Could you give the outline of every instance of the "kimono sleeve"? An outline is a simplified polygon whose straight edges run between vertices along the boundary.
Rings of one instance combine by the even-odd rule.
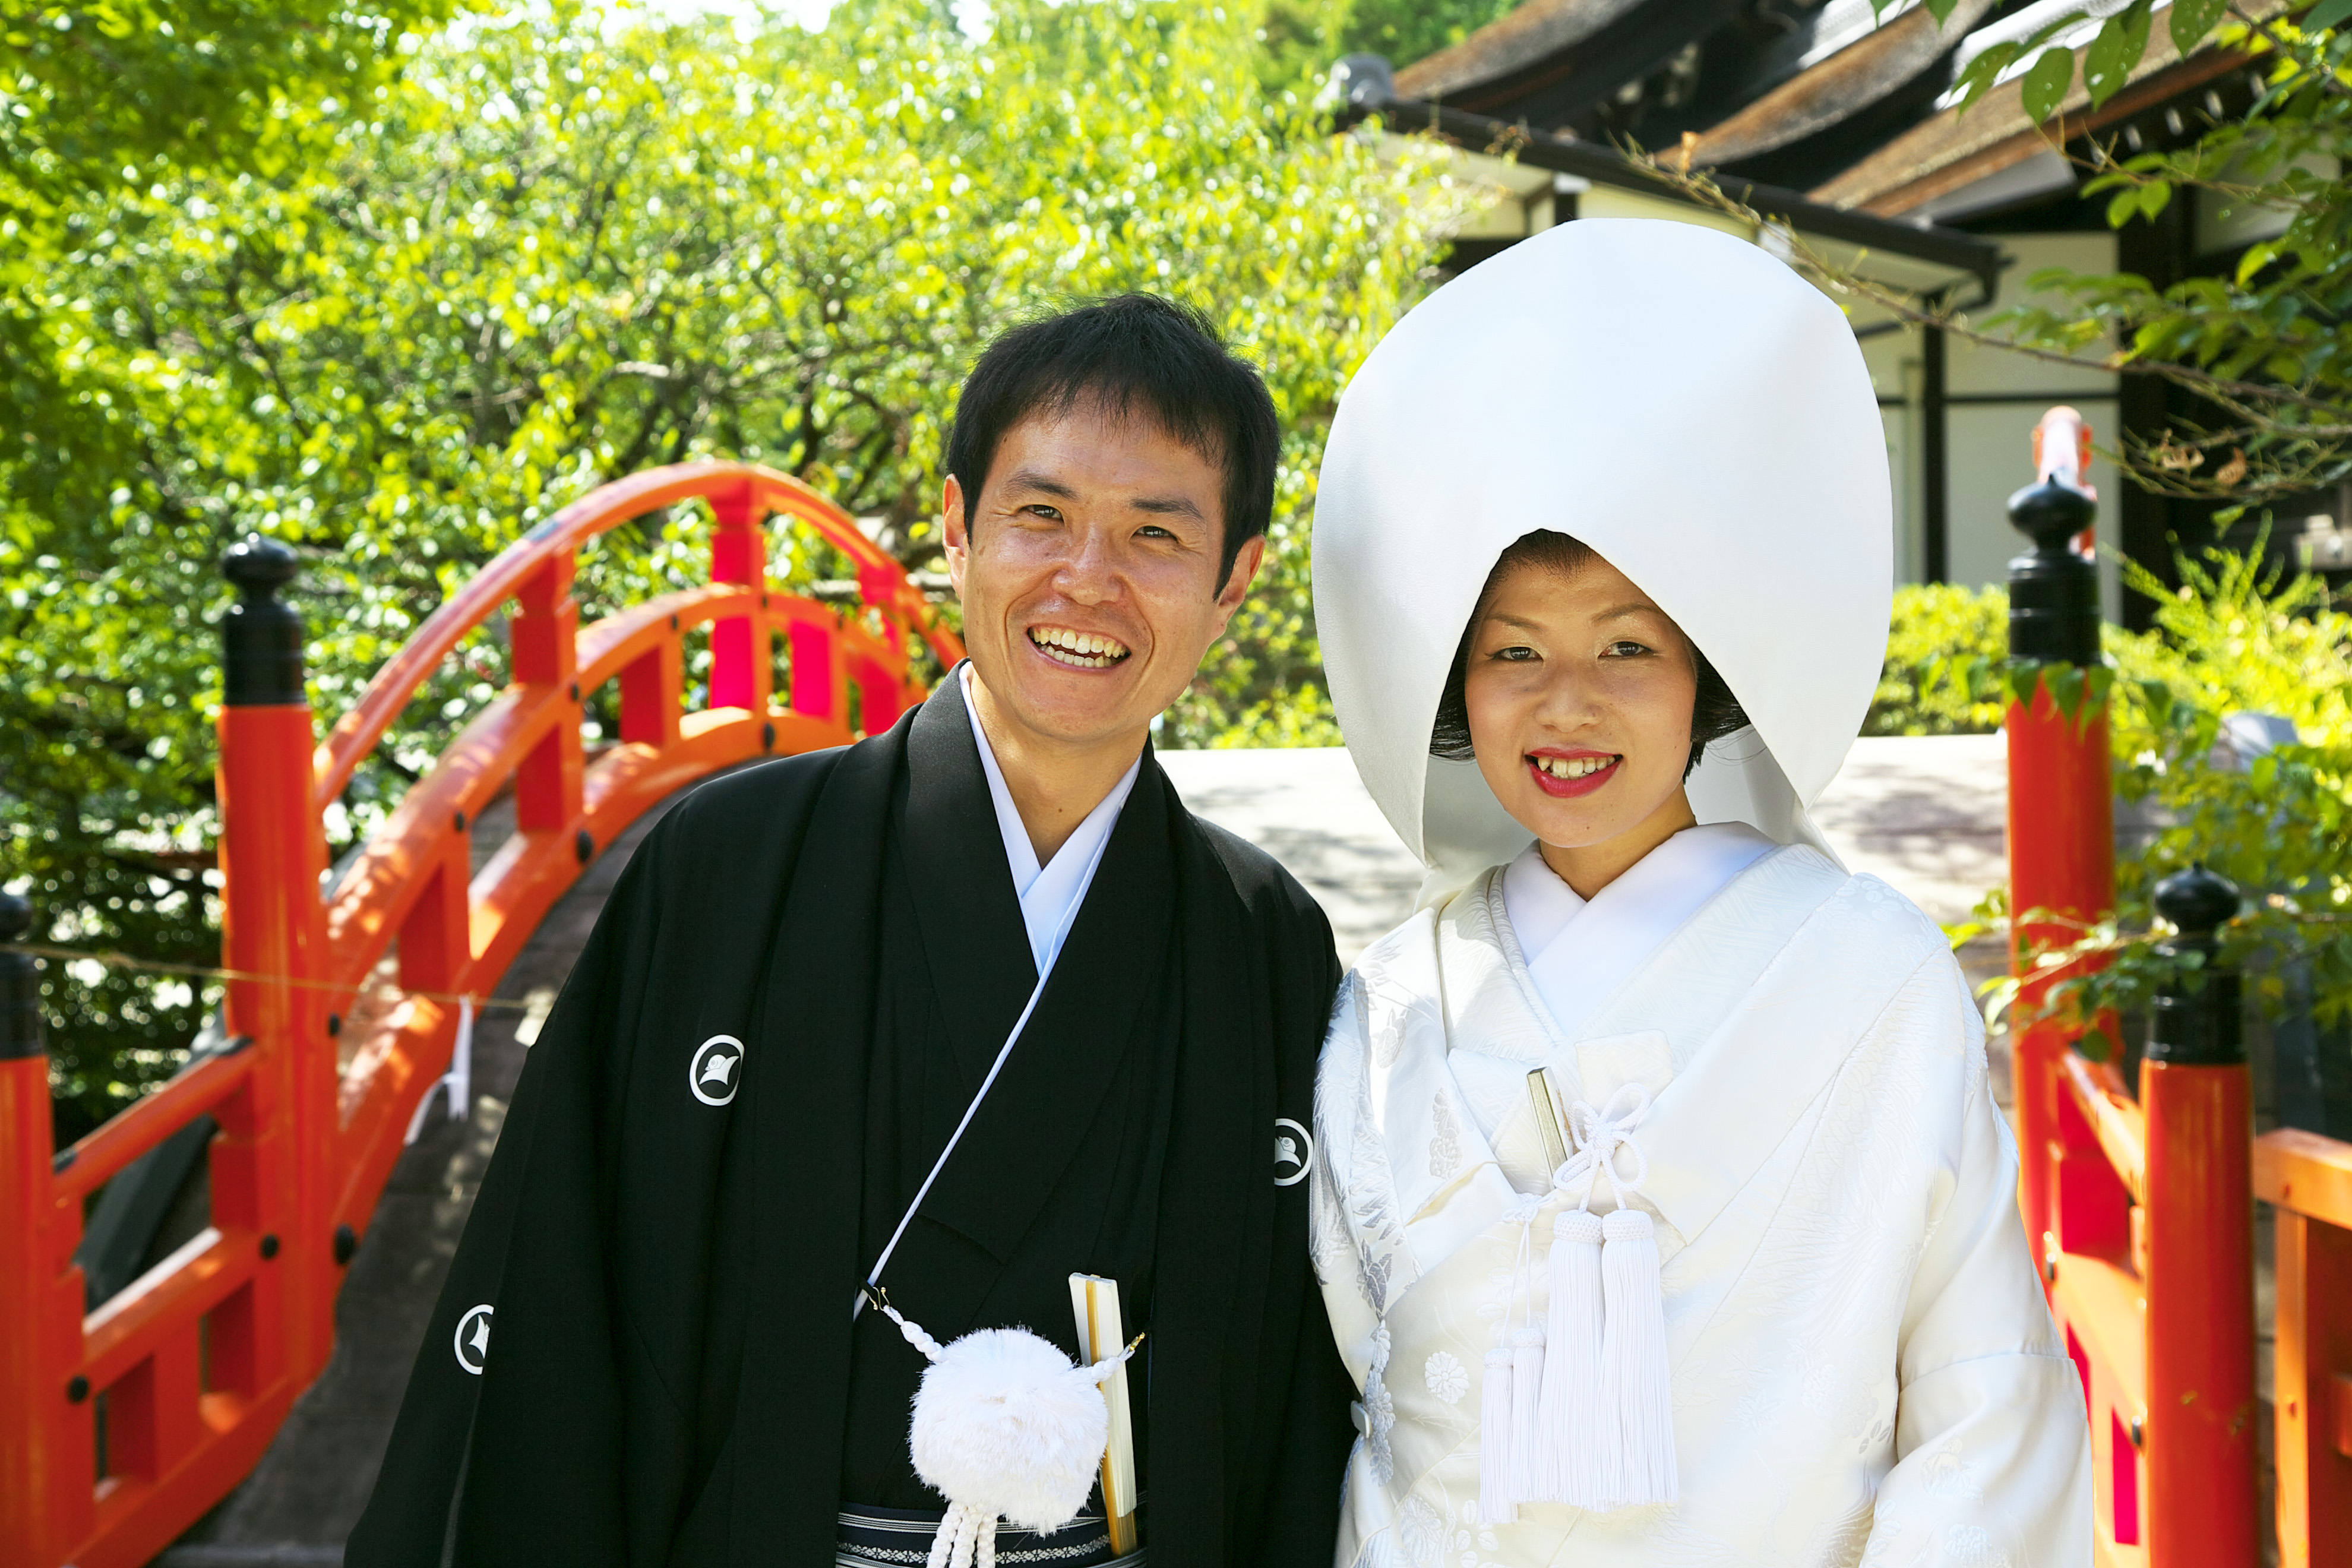
[[[2011,1562],[2059,1568],[2092,1561],[2092,1489],[2086,1415],[2077,1372],[2057,1337],[2016,1207],[2019,1157],[1987,1081],[1981,1022],[1956,964],[1945,958],[1923,970],[1913,985],[1943,985],[1969,1058],[1952,1189],[1916,1267],[1905,1315],[1895,1442],[1897,1462],[1878,1489],[1867,1559],[1929,1565]]]
[[[345,1550],[350,1568],[399,1568],[539,1560],[587,1568],[623,1563],[625,1541],[619,1456],[624,1396],[612,1343],[598,1162],[605,1094],[618,1045],[614,1013],[625,967],[650,944],[654,919],[651,863],[658,831],[627,867],[530,1054],[415,1363],[370,1501]],[[535,1436],[527,1452],[512,1452],[480,1419],[486,1400],[503,1405]],[[509,1325],[520,1316],[532,1321],[532,1331],[519,1342]]]

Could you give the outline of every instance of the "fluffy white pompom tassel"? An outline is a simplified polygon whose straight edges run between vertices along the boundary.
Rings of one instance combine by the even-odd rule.
[[[1108,1411],[1100,1385],[1133,1350],[1080,1367],[1046,1340],[1020,1328],[977,1331],[943,1346],[887,1304],[881,1308],[929,1362],[913,1406],[909,1450],[917,1475],[950,1503],[929,1554],[929,1568],[993,1568],[998,1518],[1035,1532],[1050,1532],[1068,1523],[1086,1502],[1099,1470],[1108,1436]]]

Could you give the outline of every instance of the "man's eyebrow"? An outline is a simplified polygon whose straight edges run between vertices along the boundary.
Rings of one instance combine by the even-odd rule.
[[[1045,472],[1025,468],[1017,470],[1007,476],[1003,486],[1008,489],[1021,489],[1039,491],[1064,499],[1076,499],[1077,491]]]
[[[1150,513],[1182,515],[1201,520],[1203,515],[1197,504],[1188,498],[1180,495],[1171,497],[1148,497],[1136,499],[1129,503],[1131,509]]]

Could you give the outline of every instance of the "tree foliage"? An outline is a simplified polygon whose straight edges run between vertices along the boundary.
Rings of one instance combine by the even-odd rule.
[[[1435,166],[1328,136],[1297,98],[1261,90],[1248,17],[1176,3],[1000,5],[992,38],[975,43],[923,0],[857,0],[814,35],[778,24],[741,39],[721,25],[627,25],[569,5],[447,29],[354,112],[312,107],[313,155],[282,165],[188,174],[88,197],[69,212],[59,264],[21,282],[52,383],[37,419],[0,465],[0,654],[16,678],[0,691],[0,878],[30,887],[65,940],[182,959],[212,952],[210,784],[220,551],[255,529],[302,551],[311,698],[324,722],[452,589],[519,534],[594,485],[646,466],[705,453],[756,459],[803,476],[836,496],[913,565],[931,565],[943,429],[965,366],[1003,327],[1072,300],[1148,288],[1201,305],[1267,374],[1286,434],[1265,584],[1165,726],[1163,743],[1197,744],[1237,730],[1322,737],[1306,584],[1306,523],[1321,438],[1345,377],[1422,287],[1441,232],[1465,200]],[[167,1067],[204,1002],[187,987],[70,965],[49,975],[60,1093],[90,1117]],[[334,848],[360,837],[507,677],[495,625],[460,649],[330,816]],[[582,560],[583,615],[701,579],[706,520],[683,514],[610,535]]]

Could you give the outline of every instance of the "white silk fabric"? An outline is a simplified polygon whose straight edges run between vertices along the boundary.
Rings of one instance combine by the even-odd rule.
[[[1587,901],[1549,868],[1533,844],[1504,869],[1500,884],[1503,901],[1534,987],[1556,1027],[1571,1037],[1590,1013],[1605,1003],[1629,973],[1733,877],[1774,847],[1771,840],[1743,822],[1690,827],[1675,834]]]
[[[1678,1568],[1725,1563],[2067,1568],[2091,1563],[2091,1467],[2082,1385],[2046,1310],[2015,1208],[2016,1151],[1989,1090],[1981,1023],[1942,933],[1911,904],[1874,878],[1849,876],[1809,846],[1776,847],[1733,876],[1571,1032],[1543,1005],[1504,906],[1500,867],[1369,948],[1343,987],[1319,1069],[1311,1228],[1315,1263],[1341,1354],[1364,1394],[1343,1503],[1339,1568]],[[1655,1101],[1639,1133],[1649,1173],[1633,1204],[1653,1216],[1661,1256],[1681,1500],[1606,1512],[1527,1503],[1513,1525],[1479,1522],[1479,1376],[1523,1236],[1513,1206],[1551,1184],[1525,1075],[1542,1067],[1567,1099],[1601,1105],[1624,1084],[1642,1083]],[[1547,1278],[1552,1196],[1532,1227],[1537,1279]]]
[[[1893,582],[1892,502],[1883,424],[1860,349],[1837,305],[1754,245],[1685,224],[1643,220],[1578,220],[1520,242],[1443,286],[1377,345],[1341,396],[1320,474],[1313,541],[1315,609],[1332,704],[1368,791],[1427,870],[1424,905],[1517,852],[1529,835],[1504,813],[1473,763],[1432,760],[1427,750],[1443,684],[1477,595],[1502,550],[1531,530],[1553,530],[1581,539],[1650,595],[1706,654],[1739,700],[1753,727],[1713,744],[1687,786],[1700,822],[1745,821],[1778,842],[1824,845],[1805,811],[1840,767],[1872,700],[1885,652]]]

